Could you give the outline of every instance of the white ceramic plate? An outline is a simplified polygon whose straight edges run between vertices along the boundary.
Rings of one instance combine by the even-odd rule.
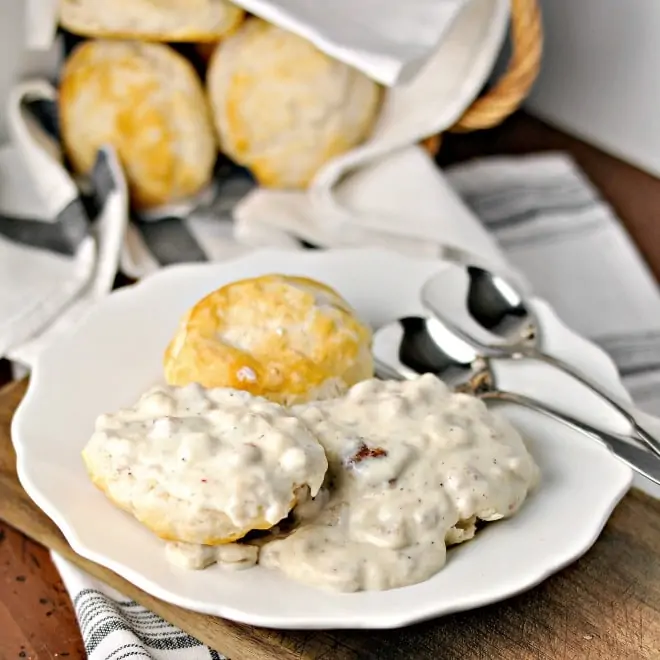
[[[542,485],[514,518],[487,526],[474,541],[451,550],[445,569],[423,584],[385,592],[334,594],[311,589],[260,567],[241,572],[228,572],[216,566],[200,572],[187,572],[167,565],[161,541],[124,513],[114,508],[87,478],[80,456],[98,414],[133,402],[146,387],[161,379],[161,357],[182,313],[207,292],[235,279],[274,272],[311,276],[336,287],[374,327],[396,316],[421,312],[417,294],[424,280],[443,266],[439,261],[412,259],[379,250],[352,250],[331,252],[257,252],[228,263],[171,267],[105,299],[72,335],[50,347],[36,365],[29,390],[14,419],[13,431],[20,480],[30,496],[58,525],[76,552],[109,568],[155,596],[183,607],[255,625],[282,628],[391,628],[500,600],[531,587],[584,553],[595,541],[611,512],[630,485],[631,471],[597,443],[537,414],[515,409],[505,410],[526,437],[542,471]],[[619,430],[592,396],[564,376],[542,366],[531,364],[504,365],[499,371],[502,383]],[[534,303],[544,327],[547,348],[579,365],[620,395],[625,395],[612,363],[599,349],[567,330],[543,302]]]

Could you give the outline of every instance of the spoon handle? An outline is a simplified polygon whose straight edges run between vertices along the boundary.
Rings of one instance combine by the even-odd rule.
[[[598,429],[587,423],[555,409],[548,405],[530,397],[514,393],[501,391],[488,391],[478,395],[480,399],[501,401],[517,404],[547,415],[595,439],[608,448],[616,456],[634,470],[656,484],[660,485],[660,459],[650,452],[629,443],[621,436]]]
[[[534,349],[526,349],[520,353],[520,357],[526,357],[541,361],[567,373],[600,397],[624,417],[633,427],[635,434],[656,456],[660,457],[660,441],[643,428],[638,422],[628,406],[618,401],[603,388],[592,380],[579,370],[563,360]]]

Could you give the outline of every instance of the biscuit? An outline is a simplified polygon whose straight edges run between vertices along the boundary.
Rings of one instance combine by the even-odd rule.
[[[244,19],[245,11],[226,0],[111,0],[60,0],[59,19],[63,27],[75,34],[87,37],[133,39],[170,42],[193,42],[216,41],[232,33]]]
[[[98,418],[93,435],[83,450],[83,460],[92,481],[115,505],[128,512],[161,538],[180,543],[219,545],[230,543],[257,529],[268,529],[287,516],[302,492],[318,493],[327,469],[327,460],[320,444],[303,423],[281,406],[241,391],[225,389],[205,390],[195,384],[185,388],[155,387],[144,394],[134,406]]]
[[[326,55],[305,39],[256,18],[247,20],[234,35],[220,43],[211,60],[207,77],[207,86],[222,151],[238,163],[248,167],[262,186],[280,188],[305,188],[323,164],[359,144],[368,136],[375,122],[379,108],[380,90],[378,85],[359,71]]]
[[[373,375],[370,329],[358,319],[349,305],[333,289],[311,279],[278,275],[268,275],[228,284],[202,299],[184,316],[176,333],[165,352],[164,369],[166,380],[171,386],[198,383],[205,387],[229,387],[241,389],[287,405],[339,395],[352,385]]]
[[[126,175],[133,206],[139,209],[148,209],[185,199],[199,192],[210,182],[217,154],[217,150],[209,111],[201,82],[191,64],[169,46],[129,41],[89,41],[78,46],[66,62],[62,74],[59,99],[61,133],[66,152],[75,172],[86,173],[92,168],[99,147],[109,144],[115,148]]]

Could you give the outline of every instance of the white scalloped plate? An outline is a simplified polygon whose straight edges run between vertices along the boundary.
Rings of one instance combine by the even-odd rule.
[[[187,572],[171,567],[165,560],[162,542],[126,514],[114,508],[88,480],[80,456],[98,414],[130,403],[148,386],[161,378],[161,355],[183,312],[204,294],[234,279],[274,272],[311,276],[337,288],[374,327],[397,316],[421,312],[417,293],[424,280],[443,266],[439,261],[412,259],[380,250],[347,250],[323,252],[259,251],[227,263],[170,267],[132,287],[116,292],[100,303],[73,334],[51,346],[36,364],[29,389],[13,421],[13,431],[20,480],[30,496],[53,519],[78,554],[106,566],[154,596],[186,608],[260,626],[297,629],[352,628],[392,628],[497,601],[530,588],[583,554],[595,542],[612,510],[630,486],[632,472],[597,443],[537,414],[513,408],[503,409],[525,435],[543,473],[542,485],[513,519],[487,526],[474,541],[451,550],[445,569],[423,584],[385,592],[334,594],[308,588],[261,567],[232,573],[215,566],[201,572]],[[533,395],[620,432],[617,422],[591,394],[564,376],[535,363],[501,365],[498,370],[502,385]],[[616,393],[626,396],[612,363],[598,348],[566,329],[545,303],[535,301],[548,350],[573,361]]]

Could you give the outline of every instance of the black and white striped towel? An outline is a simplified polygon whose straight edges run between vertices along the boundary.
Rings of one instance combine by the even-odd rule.
[[[615,359],[630,391],[641,408],[660,415],[660,296],[658,287],[609,207],[569,159],[562,155],[504,159],[494,158],[454,167],[441,178],[419,152],[412,150],[406,167],[382,175],[391,178],[380,194],[390,209],[397,209],[411,224],[419,211],[441,211],[445,242],[460,251],[473,249],[481,258],[500,260],[503,256],[527,276],[537,293],[550,301],[566,323],[603,346]],[[10,348],[9,354],[27,364],[53,333],[64,332],[96,300],[110,289],[118,258],[135,276],[181,260],[201,261],[230,258],[257,244],[274,244],[296,249],[333,245],[326,233],[301,224],[299,199],[273,199],[273,224],[253,210],[269,200],[248,198],[247,213],[238,213],[238,227],[231,219],[231,209],[252,185],[244,171],[225,170],[214,204],[187,217],[125,225],[125,191],[111,153],[99,158],[98,178],[106,183],[97,204],[96,221],[84,232],[70,234],[68,244],[46,240],[52,234],[17,230],[15,224],[2,221],[2,215],[39,216],[28,182],[10,147],[0,152],[0,183],[12,182],[0,187],[0,320],[30,294],[37,300],[47,299],[45,292],[59,289],[80,271],[80,252],[90,234],[95,238],[96,263],[79,288],[82,294],[72,293],[60,316],[44,320],[34,336]],[[74,568],[60,557],[54,557],[76,608],[90,660],[144,658],[192,660],[223,657],[179,630]],[[393,248],[413,249],[417,242],[406,244],[402,233],[394,240],[388,232],[373,234],[375,242],[383,243],[388,235]],[[453,187],[480,222],[453,200],[449,187]],[[352,239],[370,242],[364,229]],[[73,222],[64,214],[58,222]]]

